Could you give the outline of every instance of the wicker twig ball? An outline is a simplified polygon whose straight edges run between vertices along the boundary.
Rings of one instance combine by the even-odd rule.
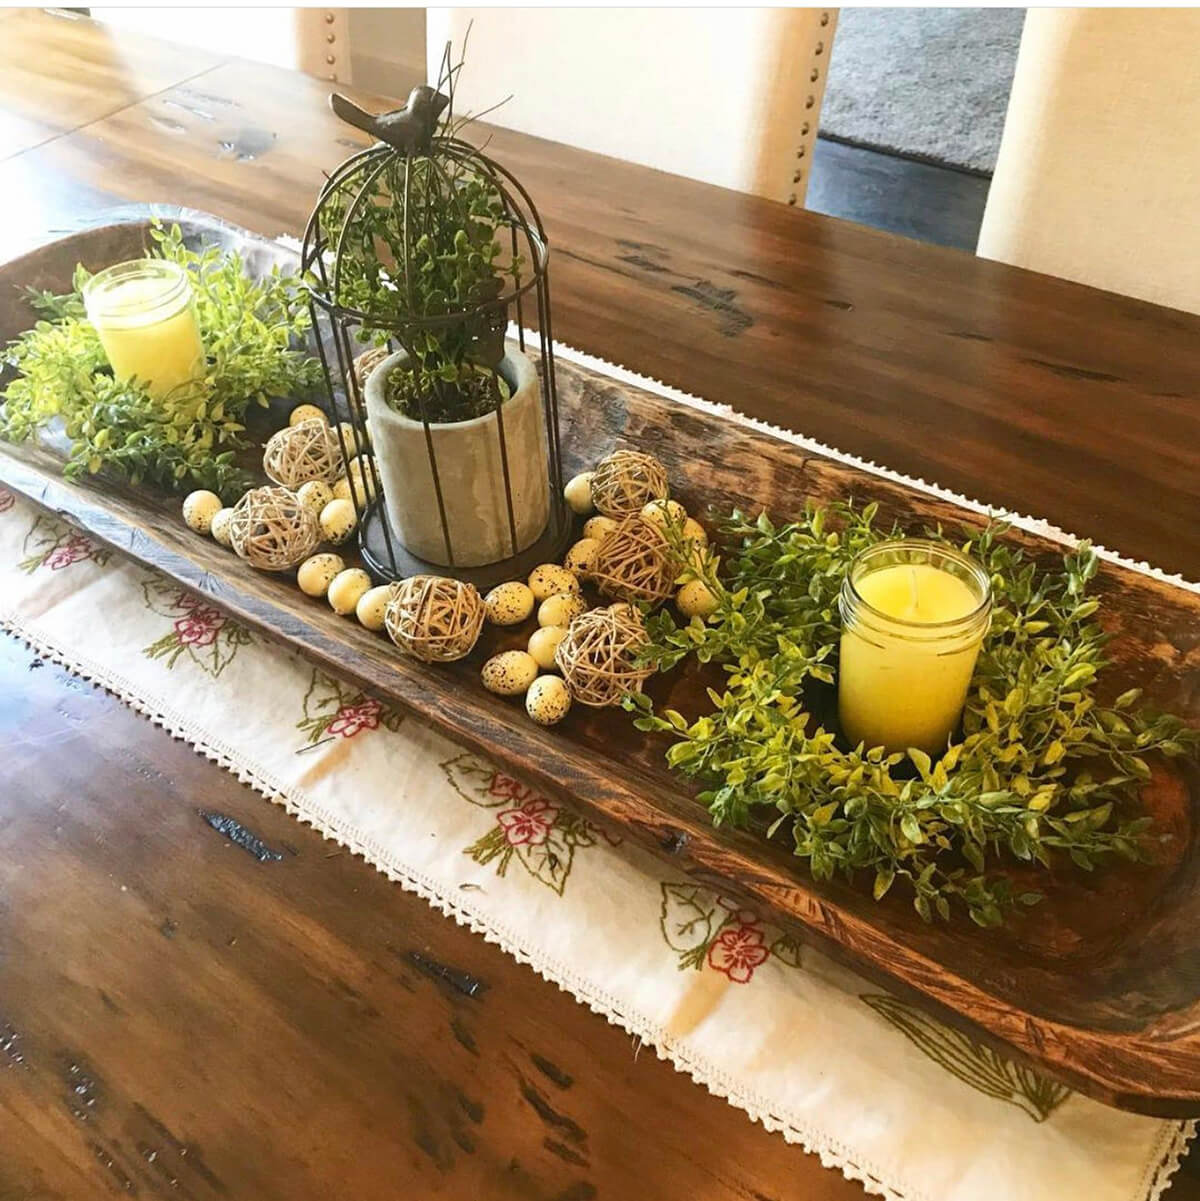
[[[353,372],[361,395],[364,391],[367,378],[376,367],[393,353],[387,346],[372,348],[362,352],[353,359]]]
[[[314,479],[331,485],[344,471],[342,453],[336,433],[324,420],[313,418],[277,431],[266,443],[263,459],[263,466],[267,476],[277,484],[290,488],[297,488]]]
[[[591,479],[591,499],[596,509],[603,515],[619,518],[632,513],[638,513],[650,501],[668,497],[669,488],[666,470],[654,456],[630,450],[617,450],[600,461]]]
[[[463,658],[473,649],[482,628],[486,610],[483,600],[474,585],[445,577],[418,575],[394,584],[385,611],[385,628],[397,646],[425,662],[447,662]]]
[[[673,595],[677,566],[666,538],[658,526],[644,520],[638,513],[623,518],[616,528],[603,537],[595,551],[589,576],[602,595],[621,601],[643,601],[656,605]]]
[[[312,553],[321,539],[318,518],[288,488],[264,486],[249,491],[238,501],[229,520],[230,544],[237,554],[256,568],[269,571],[284,571],[298,565]]]
[[[574,699],[585,705],[599,707],[616,705],[627,692],[640,692],[645,681],[653,672],[652,668],[636,665],[636,656],[647,640],[646,631],[638,610],[629,604],[615,604],[586,612],[573,620],[555,653],[555,660]]]

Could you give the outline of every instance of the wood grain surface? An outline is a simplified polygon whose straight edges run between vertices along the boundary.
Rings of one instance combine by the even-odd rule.
[[[230,1196],[357,1196],[763,1198],[839,1199],[863,1193],[694,1086],[544,982],[344,855],[326,861],[324,843],[135,716],[59,672],[36,669],[8,643],[0,662],[0,723],[22,776],[0,829],[4,867],[38,864],[0,894],[3,955],[0,1197],[53,1199],[120,1193],[116,1165],[147,1196],[183,1196],[153,1165],[161,1154],[178,1167],[197,1151]],[[975,495],[1042,514],[1130,553],[1200,578],[1200,537],[1193,526],[1197,488],[1197,319],[912,243],[501,131],[491,145],[531,185],[555,242],[556,333],[566,340],[684,387]],[[219,212],[268,234],[299,227],[321,173],[358,142],[324,110],[324,84],[235,62],[0,163],[0,185],[11,198],[0,231],[0,260],[57,235],[81,216],[129,199],[185,203]],[[272,841],[302,851],[269,871],[187,818],[201,795]],[[430,1123],[416,1118],[409,1086],[364,1096],[349,1085],[383,1066],[434,1079],[441,1139],[453,1160],[431,1154]],[[424,972],[375,971],[384,940],[488,982],[484,1002],[471,1007]],[[12,125],[59,111],[67,80],[44,74],[13,89],[7,64],[0,80]],[[142,863],[155,867],[161,889],[137,922],[100,885]],[[154,919],[179,897],[179,906],[228,923],[188,937],[186,958]],[[454,1090],[490,1100],[470,1154],[455,1141]],[[213,1049],[192,1036],[194,978],[226,1019]],[[363,1047],[354,1004],[331,981],[336,973],[390,1018]],[[74,1088],[105,1085],[102,1128],[72,1116]],[[66,78],[103,44],[132,45],[83,22]],[[37,14],[29,56],[63,46],[60,21]],[[475,1018],[476,1057],[446,1029],[456,1005]],[[257,963],[230,969],[231,938],[253,926]],[[520,1057],[529,1047],[572,1080],[568,1094]],[[1200,1197],[1192,1158],[1167,1196],[1173,1201]],[[586,1168],[571,1160],[575,1125],[587,1134]],[[347,1158],[343,1148],[370,1136],[373,1158]],[[94,963],[116,991],[86,992]],[[235,884],[212,869],[240,856]],[[176,1175],[202,1198],[202,1174]]]

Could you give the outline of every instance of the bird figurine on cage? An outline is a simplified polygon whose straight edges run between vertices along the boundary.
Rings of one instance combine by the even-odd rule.
[[[422,84],[413,88],[403,109],[375,115],[368,112],[341,94],[333,93],[330,97],[330,108],[339,118],[371,135],[402,153],[410,155],[427,152],[441,114],[449,103],[449,98],[429,85]]]

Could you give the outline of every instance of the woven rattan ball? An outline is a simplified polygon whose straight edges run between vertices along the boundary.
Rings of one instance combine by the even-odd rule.
[[[356,356],[353,361],[353,370],[360,394],[364,391],[367,378],[376,367],[393,352],[387,346],[370,348]]]
[[[290,488],[297,488],[314,479],[331,485],[344,472],[343,457],[336,432],[323,420],[313,418],[277,431],[266,443],[262,464],[268,477],[278,484]]]
[[[574,699],[585,705],[599,707],[616,705],[626,693],[641,691],[645,680],[652,674],[652,669],[636,665],[637,654],[647,641],[646,631],[638,610],[629,604],[615,604],[586,612],[573,620],[555,653],[555,660]]]
[[[590,579],[604,596],[623,601],[643,601],[656,605],[673,595],[677,566],[663,532],[655,525],[634,514],[622,519],[616,529],[605,535],[596,549],[590,572]]]
[[[237,554],[255,567],[267,571],[284,571],[296,566],[312,554],[320,539],[319,524],[315,515],[287,488],[266,486],[250,490],[238,501],[229,520],[230,544]]]
[[[388,633],[397,646],[426,662],[443,662],[461,659],[473,649],[482,628],[486,611],[483,600],[472,584],[444,577],[417,575],[394,584],[385,611],[385,625]]]
[[[619,517],[638,512],[650,501],[667,497],[669,492],[668,478],[665,468],[654,456],[630,450],[618,450],[609,455],[598,464],[591,481],[591,498],[596,509],[605,516]]]

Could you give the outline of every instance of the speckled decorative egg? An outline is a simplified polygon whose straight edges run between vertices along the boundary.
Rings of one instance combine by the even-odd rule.
[[[231,547],[230,528],[230,522],[233,512],[233,507],[225,507],[220,509],[213,515],[210,525],[210,534],[219,544],[227,548]]]
[[[353,504],[353,498],[350,487],[350,483],[346,476],[341,476],[332,486],[331,491],[333,499],[341,499],[349,501]]]
[[[708,545],[708,536],[703,526],[695,519],[689,516],[683,523],[682,536],[687,540],[704,545]]]
[[[349,422],[342,421],[335,428],[335,432],[339,437],[339,445],[343,447],[345,453],[348,458],[355,456],[364,448],[362,442],[353,425]]]
[[[526,620],[532,613],[535,601],[534,593],[527,585],[519,581],[511,581],[496,586],[487,593],[484,599],[488,620],[498,626],[509,626],[518,624]]]
[[[689,618],[696,616],[706,617],[715,611],[718,605],[717,598],[703,581],[697,579],[684,584],[679,590],[676,597],[676,604],[682,615]]]
[[[618,527],[618,522],[609,516],[597,515],[585,522],[583,529],[583,538],[588,539],[593,539],[598,542]]]
[[[348,539],[356,527],[357,518],[354,506],[350,500],[335,497],[321,509],[319,520],[323,538],[335,544],[340,544]]]
[[[573,618],[586,611],[587,603],[578,592],[562,592],[550,596],[541,602],[537,616],[539,626],[568,626]]]
[[[594,511],[594,507],[591,497],[591,482],[595,472],[589,471],[574,476],[564,487],[564,499],[575,514],[580,515],[586,515]]]
[[[327,598],[331,607],[337,613],[344,616],[354,612],[360,599],[372,586],[371,576],[362,568],[349,568],[338,573],[328,586]]]
[[[525,703],[526,711],[533,720],[541,725],[548,726],[558,723],[566,716],[571,706],[571,697],[566,685],[560,677],[553,675],[543,675],[533,681],[526,694]]]
[[[213,517],[223,507],[221,499],[213,492],[206,490],[197,490],[188,494],[183,503],[182,510],[184,521],[193,530],[202,534],[209,534]]]
[[[585,576],[590,572],[599,544],[598,539],[584,538],[574,544],[568,551],[564,561],[564,566],[578,576]]]
[[[548,563],[537,566],[529,576],[528,584],[536,600],[540,602],[558,593],[569,592],[579,593],[581,589],[580,582],[573,572],[566,568],[557,564]]]
[[[644,520],[662,528],[670,524],[680,525],[688,519],[686,511],[679,502],[672,500],[657,499],[646,504],[641,511],[641,515]]]
[[[530,654],[519,650],[509,650],[496,655],[486,661],[481,670],[481,679],[485,688],[494,693],[505,696],[515,696],[526,692],[538,675],[538,664]]]
[[[558,645],[567,634],[567,626],[544,626],[536,630],[530,637],[528,644],[528,652],[543,670],[552,670],[556,669],[555,655]]]
[[[303,561],[297,571],[297,582],[301,590],[307,595],[313,597],[325,597],[331,583],[345,568],[345,563],[339,555],[331,553],[321,553],[312,556]]]
[[[334,492],[328,484],[319,480],[306,481],[296,492],[297,499],[307,508],[319,517],[320,512],[334,497]]]
[[[366,462],[367,456],[360,455],[351,460],[347,470],[348,483],[352,491],[351,499],[358,501],[360,505],[365,506],[366,501],[375,497],[376,493],[376,472],[372,470],[373,465]]]
[[[288,422],[289,426],[295,426],[304,421],[316,419],[328,424],[327,416],[321,408],[311,403],[297,405],[290,413]]]
[[[384,628],[386,607],[391,595],[392,585],[381,585],[369,589],[358,600],[355,611],[358,620],[366,629],[377,632]]]

